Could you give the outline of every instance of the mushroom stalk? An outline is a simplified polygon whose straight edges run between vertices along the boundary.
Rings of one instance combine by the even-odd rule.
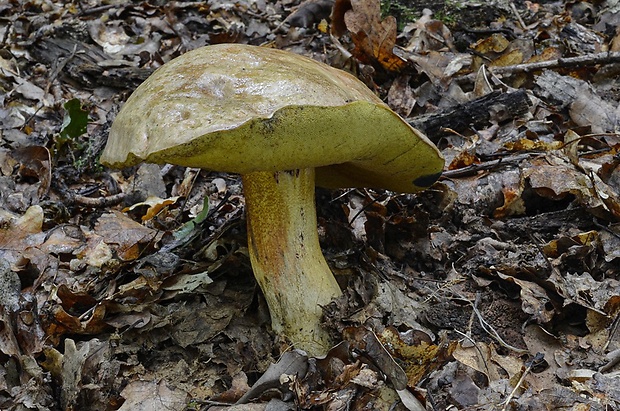
[[[342,293],[321,252],[316,225],[314,168],[307,168],[291,171],[272,172],[260,171],[242,175],[246,202],[248,241],[249,252],[254,274],[269,306],[274,333],[284,336],[296,346],[313,355],[324,354],[332,345],[327,332],[321,327],[322,307]]]

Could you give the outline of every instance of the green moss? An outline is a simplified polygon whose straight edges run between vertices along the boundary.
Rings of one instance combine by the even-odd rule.
[[[412,7],[398,0],[381,0],[381,11],[382,19],[390,15],[396,17],[398,24],[398,32],[402,31],[407,24],[416,20],[421,16],[421,11],[414,7]]]

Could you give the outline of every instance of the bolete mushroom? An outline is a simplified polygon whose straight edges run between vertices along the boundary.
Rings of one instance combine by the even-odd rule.
[[[312,355],[323,354],[332,342],[321,325],[322,307],[342,293],[321,252],[316,226],[315,183],[328,188],[347,187],[382,188],[399,192],[413,193],[427,188],[438,179],[444,164],[442,156],[430,141],[392,111],[361,82],[352,75],[311,59],[276,49],[234,44],[203,47],[187,53],[163,65],[138,87],[124,105],[113,123],[101,160],[103,164],[118,168],[134,165],[140,162],[167,163],[241,174],[246,204],[249,255],[255,276],[269,306],[273,331]]]

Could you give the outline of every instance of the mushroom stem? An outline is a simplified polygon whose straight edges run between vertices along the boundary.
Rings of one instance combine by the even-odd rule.
[[[327,332],[321,327],[322,307],[342,293],[321,252],[316,225],[314,168],[306,168],[292,171],[274,172],[255,172],[242,175],[246,202],[248,241],[249,252],[254,274],[269,306],[274,333],[284,336],[298,348],[305,350],[310,355],[324,354],[332,345]]]

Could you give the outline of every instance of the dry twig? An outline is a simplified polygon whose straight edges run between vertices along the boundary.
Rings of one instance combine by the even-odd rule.
[[[620,63],[620,52],[605,52],[572,57],[560,58],[552,60],[540,61],[529,63],[523,63],[514,65],[499,67],[487,67],[490,72],[495,75],[508,75],[523,72],[529,72],[546,69],[590,66],[608,64]],[[471,82],[475,80],[478,74],[477,71],[454,79],[458,82]]]

